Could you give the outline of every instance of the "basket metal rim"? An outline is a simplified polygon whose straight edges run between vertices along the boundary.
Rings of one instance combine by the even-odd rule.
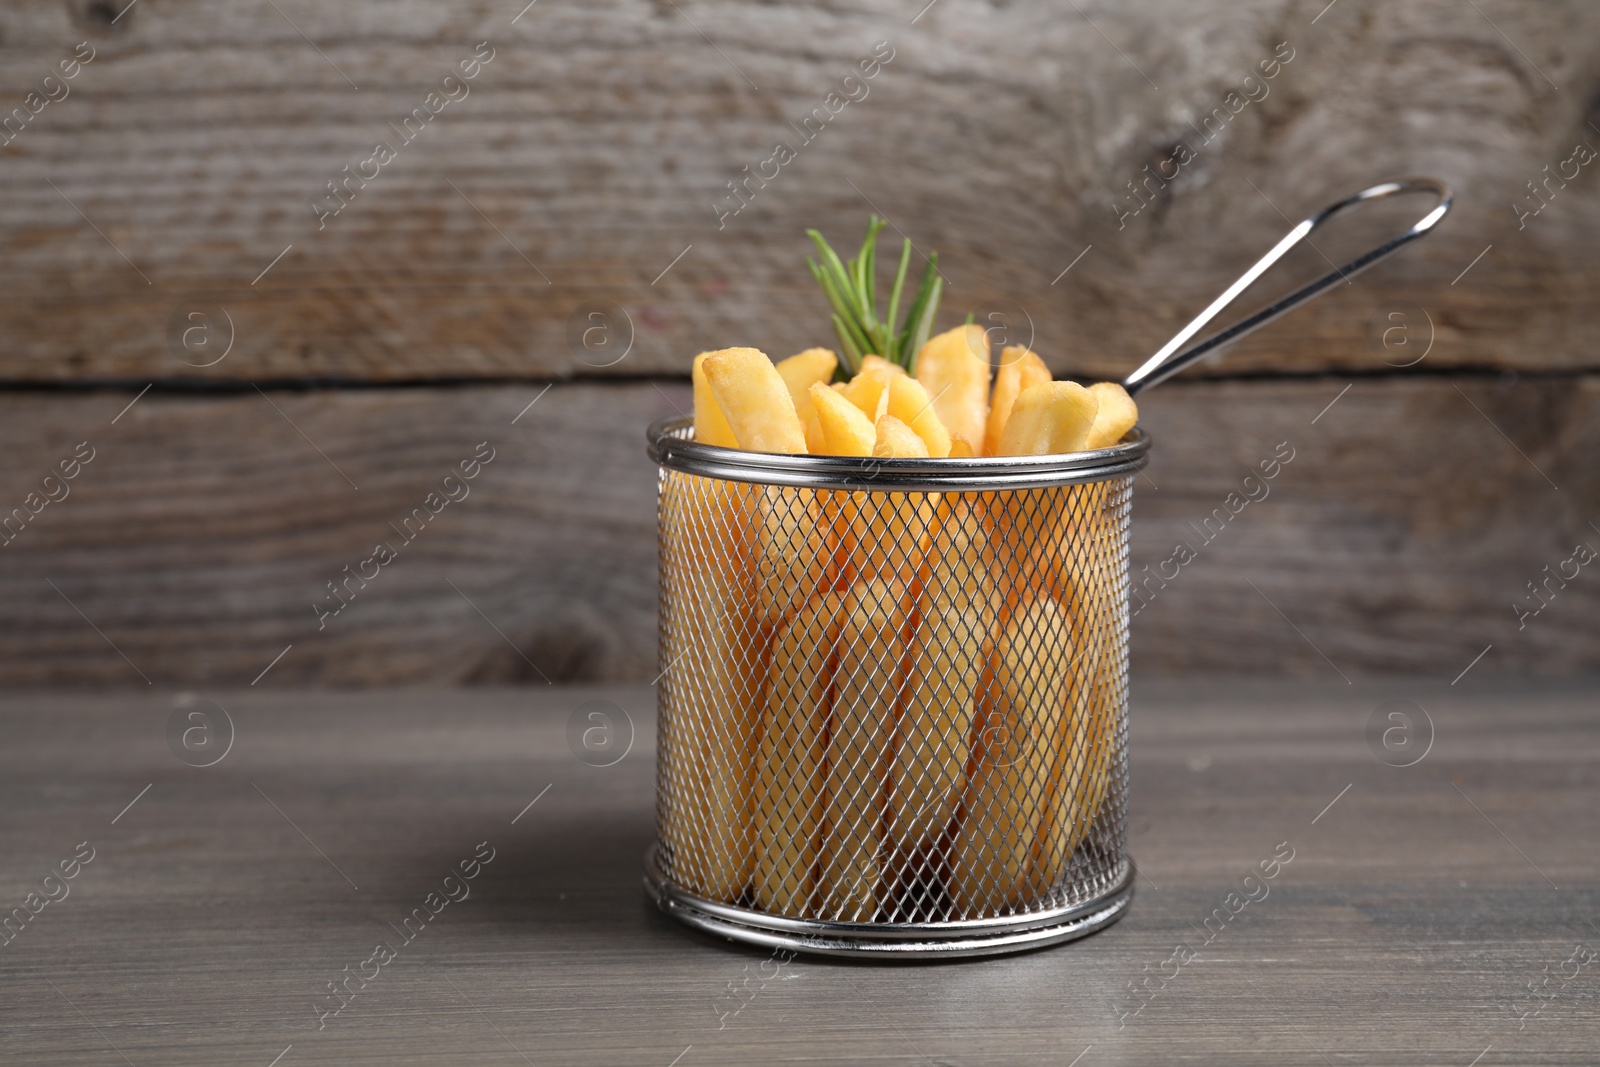
[[[1146,466],[1151,439],[1143,429],[1133,428],[1121,443],[1108,448],[1056,455],[989,457],[953,459],[896,459],[761,453],[720,447],[690,440],[691,418],[672,416],[653,422],[647,430],[650,458],[661,467],[693,475],[750,483],[856,491],[976,491],[1038,488],[1097,482],[1136,472]]]
[[[659,868],[654,845],[646,852],[644,885],[649,896],[665,914],[695,928],[731,939],[770,948],[817,954],[876,959],[985,956],[1040,948],[1082,937],[1116,921],[1132,902],[1136,869],[1130,856],[1123,855],[1121,876],[1098,897],[1074,905],[1018,915],[969,920],[904,923],[841,922],[790,918],[708,900],[674,885]]]

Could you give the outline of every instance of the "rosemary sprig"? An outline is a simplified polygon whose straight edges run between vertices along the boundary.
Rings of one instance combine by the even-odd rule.
[[[864,355],[876,354],[913,372],[916,355],[931,333],[942,289],[942,279],[937,272],[937,253],[932,253],[903,319],[898,318],[912,251],[910,239],[904,239],[886,313],[880,313],[877,297],[876,244],[886,221],[873,214],[859,254],[845,263],[816,229],[806,231],[817,249],[817,259],[807,258],[807,264],[832,308],[832,321],[842,357],[837,376],[844,381],[859,371]]]

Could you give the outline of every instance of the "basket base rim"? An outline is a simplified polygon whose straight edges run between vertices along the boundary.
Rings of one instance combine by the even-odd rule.
[[[828,956],[884,960],[960,959],[1017,953],[1065,943],[1092,934],[1121,918],[1133,899],[1136,870],[1131,857],[1125,857],[1124,873],[1106,892],[1090,900],[1055,911],[968,922],[888,923],[856,923],[790,919],[738,906],[712,902],[675,886],[660,870],[655,844],[645,853],[645,892],[666,915],[691,927],[733,941],[774,949]]]

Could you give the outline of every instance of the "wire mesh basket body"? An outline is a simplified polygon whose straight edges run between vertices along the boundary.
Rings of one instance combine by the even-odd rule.
[[[667,913],[708,931],[773,947],[852,955],[971,956],[1071,940],[1115,920],[1131,900],[1133,869],[1125,850],[1129,510],[1134,474],[1143,463],[1149,440],[1137,430],[1115,448],[1063,456],[927,461],[754,454],[695,444],[684,419],[653,425],[650,452],[659,465],[660,661],[657,843],[647,858],[646,888]]]

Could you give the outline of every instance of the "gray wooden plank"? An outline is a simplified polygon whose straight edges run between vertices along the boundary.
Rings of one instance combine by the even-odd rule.
[[[98,451],[71,485],[0,550],[0,684],[473,684],[548,679],[649,682],[656,665],[654,472],[644,453],[643,426],[691,404],[679,382],[210,394],[117,392],[0,398],[0,448],[11,458],[0,487],[6,506],[20,506],[48,471],[85,441]],[[1133,569],[1147,604],[1132,619],[1137,673],[1253,670],[1338,680],[1339,673],[1422,672],[1450,679],[1493,644],[1473,671],[1600,670],[1600,584],[1583,568],[1519,629],[1518,601],[1538,606],[1525,585],[1560,566],[1580,541],[1600,547],[1600,473],[1587,459],[1600,446],[1600,387],[1591,378],[1169,383],[1144,398],[1153,460],[1134,497]],[[401,544],[398,526],[453,467],[489,441],[497,458],[321,630],[314,604],[336,604],[326,585],[358,567],[379,540]],[[1253,504],[1229,493],[1262,493],[1244,481],[1276,452],[1294,455]],[[1197,553],[1163,587],[1160,574],[1181,541]]]
[[[1380,370],[1413,356],[1371,344],[1397,309],[1434,324],[1433,366],[1593,369],[1599,344],[1589,296],[1600,267],[1594,169],[1571,162],[1596,91],[1600,20],[1584,0],[1498,2],[1479,14],[1449,0],[1383,6],[1176,0],[1064,15],[1051,5],[939,3],[922,15],[884,0],[838,9],[791,2],[682,8],[633,0],[581,5],[466,4],[389,3],[382,17],[300,1],[232,8],[140,3],[111,26],[106,5],[28,0],[7,6],[0,43],[0,87],[15,107],[80,40],[97,56],[0,151],[11,183],[0,216],[0,262],[10,299],[0,306],[0,379],[40,381],[151,377],[409,379],[683,373],[694,351],[750,343],[781,356],[830,338],[822,303],[803,265],[808,225],[846,244],[875,207],[942,261],[950,324],[967,312],[1025,311],[1038,347],[1057,367],[1110,377],[1151,351],[1300,216],[1377,180],[1419,171],[1456,181],[1461,204],[1439,235],[1227,359],[1249,371]],[[355,166],[485,39],[495,58],[335,216],[320,225],[311,203]],[[169,341],[169,317],[219,303],[234,318],[233,351],[213,368]],[[631,316],[635,348],[615,366],[570,342],[568,326],[590,304],[619,305]],[[808,143],[795,130],[882,41],[894,57]],[[723,226],[715,206],[783,140],[798,156]],[[1183,142],[1196,156],[1169,183],[1145,177]],[[1245,103],[1244,79],[1277,54],[1293,57]],[[1331,259],[1359,243],[1350,233],[1317,241]],[[1309,250],[1292,264],[1303,276],[1328,266]]]
[[[936,966],[849,965],[799,958],[760,987],[764,955],[697,936],[655,914],[639,888],[640,856],[652,833],[652,691],[527,688],[460,692],[267,693],[221,688],[190,695],[226,707],[237,730],[233,749],[212,768],[184,766],[168,750],[163,730],[182,694],[12,694],[0,701],[1,900],[18,900],[79,841],[92,841],[97,856],[0,956],[0,1049],[27,1063],[134,1063],[401,1063],[467,1059],[489,1063],[938,1063],[1308,1063],[1587,1064],[1600,1034],[1593,973],[1560,982],[1539,1017],[1519,1020],[1525,985],[1599,937],[1589,926],[1600,902],[1595,863],[1593,683],[1268,683],[1215,678],[1135,687],[1132,847],[1145,875],[1123,922],[1078,944],[1020,957]],[[484,839],[496,858],[345,1011],[319,1031],[311,1000]],[[1156,970],[1254,865],[1286,840],[1296,852],[1264,898],[1250,905],[1138,1014],[1124,1018],[1128,983]],[[1426,707],[1436,736],[1425,760],[1404,770],[1379,763],[1362,735],[1374,707],[1400,697]],[[627,708],[638,733],[629,755],[607,769],[580,763],[564,740],[568,716],[592,698]],[[748,972],[758,993],[745,1009],[723,1021],[714,1002]]]

